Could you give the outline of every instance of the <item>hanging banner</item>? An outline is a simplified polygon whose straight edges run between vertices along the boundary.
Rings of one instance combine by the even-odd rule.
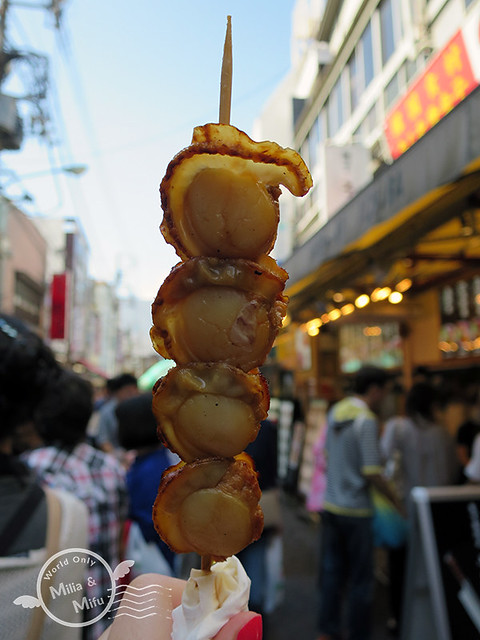
[[[50,339],[65,339],[66,335],[66,311],[67,289],[67,277],[65,272],[61,274],[55,274],[52,279],[51,290],[51,318],[49,335]]]
[[[434,57],[408,90],[386,117],[385,133],[392,158],[396,159],[409,148],[480,84],[480,11],[477,10],[470,15],[465,24]]]

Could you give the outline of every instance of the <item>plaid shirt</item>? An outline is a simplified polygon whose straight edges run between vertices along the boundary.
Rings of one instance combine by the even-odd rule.
[[[127,512],[127,497],[124,470],[116,458],[94,448],[86,443],[80,443],[70,453],[53,446],[36,449],[24,455],[23,459],[36,473],[41,481],[48,486],[64,490],[73,494],[85,503],[89,512],[89,550],[96,552],[108,563],[113,572],[120,561],[120,543],[122,528]],[[99,566],[92,566],[89,572],[96,582],[88,588],[88,598],[108,598],[110,584],[107,580],[106,571]],[[88,628],[90,638],[98,637],[103,627],[110,623],[107,616]]]

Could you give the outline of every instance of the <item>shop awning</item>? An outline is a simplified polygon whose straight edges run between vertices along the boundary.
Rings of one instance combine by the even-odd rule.
[[[326,294],[331,289],[351,287],[359,289],[377,279],[385,283],[393,272],[415,266],[415,286],[419,289],[438,279],[451,277],[456,270],[467,267],[480,268],[480,119],[480,92],[478,88],[396,161],[378,172],[374,180],[333,216],[322,229],[281,265],[290,273],[286,292],[290,299],[289,311],[294,316]]]

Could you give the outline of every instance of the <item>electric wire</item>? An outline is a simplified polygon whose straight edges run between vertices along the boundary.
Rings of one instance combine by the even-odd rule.
[[[122,208],[117,205],[105,167],[102,155],[98,145],[95,133],[95,127],[90,112],[80,73],[77,64],[72,45],[72,39],[68,31],[68,27],[64,19],[58,32],[58,47],[63,56],[70,78],[84,126],[92,157],[96,159],[99,172],[99,182],[105,198],[107,206],[104,212],[110,219],[110,227],[116,234],[123,254],[128,254],[131,250],[129,239],[126,234],[129,225],[126,220],[119,219]]]

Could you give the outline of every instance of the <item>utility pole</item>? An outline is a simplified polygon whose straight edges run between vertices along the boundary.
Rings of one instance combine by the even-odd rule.
[[[10,0],[1,0],[0,9],[0,87],[3,80],[5,72],[5,68],[7,60],[5,49],[6,22],[6,17],[9,6]]]

